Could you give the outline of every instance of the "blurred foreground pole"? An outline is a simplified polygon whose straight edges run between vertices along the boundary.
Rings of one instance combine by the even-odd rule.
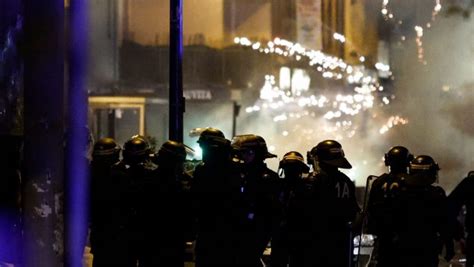
[[[18,48],[20,47],[23,36],[23,5],[18,1],[11,0],[7,1],[4,0],[0,2],[0,97],[1,101],[0,124],[0,168],[1,172],[0,179],[0,265],[4,262],[6,262],[18,265],[20,258],[20,241],[22,230],[20,226],[21,218],[21,205],[19,196],[21,195],[21,178],[19,174],[20,168],[20,153],[23,143],[23,120],[20,120],[20,113],[18,112],[22,103],[23,59]]]
[[[86,85],[86,59],[88,58],[87,39],[88,22],[87,11],[87,0],[75,0],[70,2],[69,37],[68,69],[69,79],[67,128],[66,153],[65,205],[65,266],[70,267],[81,267],[83,253],[86,242],[88,226],[89,184],[88,165],[87,153],[89,142],[89,132],[87,126],[88,103]]]
[[[24,216],[23,266],[47,267],[56,266],[62,266],[63,232],[63,221],[61,215],[61,207],[63,187],[64,115],[64,0],[24,0],[25,30],[24,50],[25,54],[24,77],[24,163],[22,183],[23,188],[22,200]]]
[[[183,117],[185,100],[183,96],[182,69],[183,43],[183,31],[182,0],[170,0],[170,49],[169,72],[169,83],[170,87],[169,96],[169,139],[182,142],[183,140]]]

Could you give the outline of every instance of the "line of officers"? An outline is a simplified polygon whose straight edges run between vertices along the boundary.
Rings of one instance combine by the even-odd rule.
[[[353,254],[353,236],[363,230],[378,236],[374,260],[377,266],[437,266],[439,253],[444,245],[448,261],[453,255],[453,220],[449,220],[465,204],[468,208],[468,214],[473,215],[472,204],[473,178],[452,192],[451,206],[443,190],[434,186],[439,168],[430,156],[413,157],[405,147],[394,147],[384,157],[390,172],[379,177],[373,183],[366,207],[361,210],[356,200],[354,183],[338,169],[352,167],[345,157],[341,144],[333,140],[322,141],[307,153],[307,163],[312,166],[311,172],[302,155],[295,151],[288,152],[280,162],[279,173],[270,170],[263,161],[277,156],[268,152],[265,140],[260,135],[237,135],[230,142],[219,129],[208,128],[200,134],[198,142],[203,152],[202,162],[190,174],[183,171],[187,148],[180,142],[166,141],[157,152],[152,154],[146,137],[134,136],[120,148],[113,139],[105,138],[95,142],[91,164],[91,201],[90,240],[93,256],[93,266],[185,266],[185,242],[195,241],[194,258],[197,267],[216,266],[263,266],[262,255],[271,241],[271,266],[356,266]],[[472,237],[468,237],[467,245],[471,260],[467,266],[472,266]],[[468,217],[468,230],[472,228],[472,218]]]

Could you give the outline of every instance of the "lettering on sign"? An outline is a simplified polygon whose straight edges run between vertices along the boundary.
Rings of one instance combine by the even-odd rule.
[[[184,90],[183,93],[184,97],[189,100],[212,100],[212,95],[211,91],[207,90]]]

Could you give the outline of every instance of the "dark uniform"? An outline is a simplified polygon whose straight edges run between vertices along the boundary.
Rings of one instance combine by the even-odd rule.
[[[157,162],[156,177],[151,176],[149,180],[145,181],[143,192],[144,201],[142,204],[144,214],[142,227],[145,234],[143,240],[143,256],[140,261],[140,266],[150,266],[179,267],[184,265],[184,249],[185,245],[184,236],[186,223],[190,222],[191,218],[186,216],[190,214],[190,210],[186,209],[185,194],[187,194],[180,185],[183,175],[183,165],[186,155],[185,147],[182,143],[171,141],[167,141],[162,145],[157,154]]]
[[[116,192],[110,189],[114,189],[114,182],[111,178],[111,167],[119,161],[120,148],[112,138],[103,138],[95,143],[92,155],[92,160],[90,164],[91,178],[91,198],[90,234],[91,252],[94,256],[93,259],[93,266],[108,266],[115,256],[115,243],[114,239],[118,228],[118,222],[111,212],[111,208],[116,204]]]
[[[226,139],[221,131],[213,128],[209,128],[202,132],[198,142],[202,149],[203,153],[203,163],[197,166],[194,171],[191,189],[193,200],[195,214],[197,223],[196,230],[196,243],[195,248],[196,266],[200,267],[211,266],[232,266],[235,261],[235,244],[234,231],[238,222],[238,210],[235,204],[237,201],[240,187],[238,177],[233,169],[233,165],[230,159],[230,141]]]
[[[374,181],[371,187],[368,204],[368,233],[374,234],[377,238],[372,262],[376,262],[376,266],[383,267],[395,266],[393,259],[398,256],[394,252],[393,244],[394,240],[394,211],[398,194],[400,189],[400,184],[405,180],[408,175],[408,166],[413,157],[409,152],[407,148],[400,146],[394,146],[385,155],[385,165],[390,167],[390,173],[383,174]]]
[[[303,156],[299,152],[291,151],[285,154],[279,165],[279,172],[280,176],[283,176],[282,189],[280,196],[280,200],[283,206],[282,215],[281,220],[276,232],[271,241],[271,266],[276,267],[285,267],[289,264],[290,256],[290,252],[292,249],[292,245],[290,242],[288,224],[288,210],[290,203],[290,199],[293,199],[298,184],[302,183],[303,175],[308,175],[309,168],[305,163]]]
[[[466,214],[465,225],[467,234],[466,247],[466,256],[467,260],[466,267],[474,267],[474,172],[470,172],[468,176],[464,179],[461,182],[451,193],[448,198],[450,209],[450,214],[452,218],[456,218],[464,204],[466,207]]]
[[[114,218],[116,218],[118,226],[114,240],[116,249],[114,263],[108,263],[117,266],[137,266],[137,261],[141,266],[148,261],[148,253],[150,244],[146,242],[147,230],[146,223],[157,215],[153,214],[154,208],[152,200],[154,194],[159,191],[157,166],[149,161],[149,146],[147,141],[140,137],[133,137],[125,143],[123,153],[123,160],[113,166],[111,172],[112,179],[114,180],[114,187],[113,191],[117,195],[115,204],[110,208]]]
[[[240,266],[262,266],[262,257],[265,250],[270,241],[278,229],[281,218],[282,205],[280,201],[281,187],[279,176],[273,171],[267,168],[264,160],[268,158],[276,157],[276,155],[269,153],[265,141],[262,137],[255,135],[240,135],[233,138],[232,145],[236,153],[234,160],[240,164],[241,184],[241,194],[243,201],[241,206],[239,227],[237,232],[238,238],[237,264]]]
[[[397,207],[395,211],[394,236],[394,249],[398,256],[392,259],[396,266],[438,267],[438,256],[444,244],[447,250],[446,258],[449,262],[453,255],[452,241],[448,230],[447,209],[447,202],[446,195],[443,189],[437,186],[431,185],[436,181],[438,166],[430,156],[418,156],[410,163],[410,176],[401,183],[400,191],[397,200]]]
[[[344,156],[341,145],[337,142],[332,140],[327,140],[320,143],[309,152],[315,171],[299,185],[295,195],[290,204],[288,220],[292,242],[295,246],[290,257],[290,266],[348,266],[352,260],[351,241],[352,232],[348,224],[353,222],[359,210],[355,197],[355,185],[347,176],[337,170],[340,168],[352,168]]]
[[[241,223],[239,231],[240,241],[239,247],[240,251],[239,265],[250,266],[261,266],[261,258],[271,238],[277,230],[281,217],[281,204],[279,201],[279,192],[280,188],[278,175],[273,171],[267,168],[265,164],[249,169],[243,170],[243,175],[244,183],[241,188],[244,200],[242,212]]]

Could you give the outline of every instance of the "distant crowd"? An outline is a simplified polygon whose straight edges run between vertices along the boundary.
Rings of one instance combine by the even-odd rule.
[[[184,171],[187,153],[185,144],[168,140],[155,153],[150,147],[149,141],[144,136],[133,136],[121,147],[111,138],[100,139],[94,144],[91,163],[90,241],[93,257],[93,266],[148,266],[183,267],[185,262],[194,261],[196,267],[237,266],[344,267],[361,266],[360,257],[354,251],[354,238],[363,234],[370,234],[376,237],[370,266],[386,267],[437,267],[440,254],[449,262],[454,256],[454,240],[458,241],[467,257],[466,267],[474,267],[474,176],[472,172],[448,196],[437,184],[439,166],[430,155],[413,155],[404,146],[394,146],[384,155],[388,173],[368,177],[364,199],[356,201],[354,182],[338,169],[353,168],[345,156],[341,143],[334,140],[324,140],[308,151],[306,160],[298,151],[290,151],[284,155],[276,172],[266,167],[265,160],[277,156],[269,152],[264,137],[252,134],[235,136],[229,141],[219,129],[207,128],[200,133],[198,143],[202,151],[202,161],[191,171]],[[465,218],[462,224],[458,219],[460,214]],[[263,256],[265,251],[271,251],[268,257]]]

